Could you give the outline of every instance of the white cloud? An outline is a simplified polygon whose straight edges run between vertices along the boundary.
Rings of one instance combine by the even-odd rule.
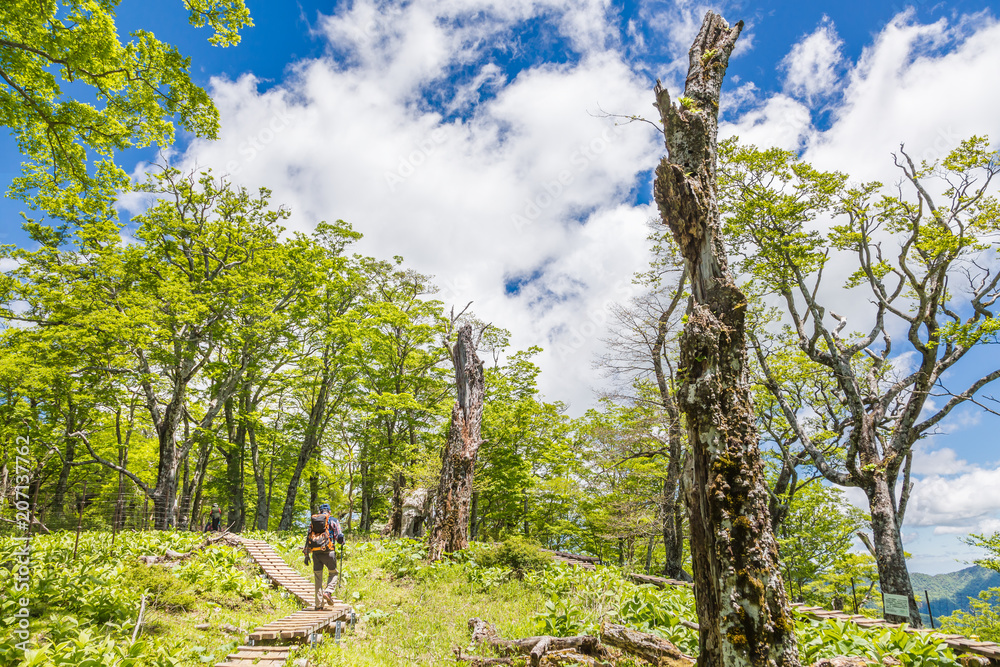
[[[649,116],[652,99],[649,82],[622,56],[613,9],[606,0],[514,0],[418,0],[404,5],[360,0],[341,13],[320,20],[317,30],[331,42],[331,56],[294,64],[285,81],[261,94],[253,77],[214,81],[213,93],[222,114],[222,138],[215,143],[195,142],[183,157],[188,165],[213,166],[252,188],[263,184],[274,190],[274,201],[293,208],[292,228],[309,230],[318,220],[344,218],[366,235],[359,250],[382,257],[400,254],[417,270],[434,275],[446,303],[473,300],[477,315],[515,332],[515,346],[545,345],[541,381],[549,398],[570,400],[578,411],[588,406],[600,376],[590,369],[591,354],[599,348],[606,302],[626,298],[631,274],[646,265],[645,222],[653,210],[628,206],[630,188],[650,186],[638,176],[652,168],[662,152],[661,138],[640,123],[621,128],[593,115],[598,109]],[[985,85],[1000,59],[1000,28],[988,17],[979,21],[977,33],[939,23],[924,27],[905,14],[886,27],[846,76],[843,100],[832,112],[833,124],[826,132],[814,127],[809,106],[792,95],[810,96],[795,64],[788,63],[788,91],[767,97],[749,80],[726,97],[731,120],[720,129],[754,143],[800,149],[822,168],[840,168],[862,177],[895,178],[887,153],[902,139],[919,151],[977,132],[997,132],[998,89]],[[483,53],[520,48],[516,25],[530,17],[544,17],[584,55],[576,64],[540,64],[509,79]],[[656,66],[678,72],[707,6],[685,1],[643,18],[658,21],[671,63]],[[837,35],[827,23],[796,46],[816,73],[836,72]],[[865,304],[852,294],[838,292],[834,308],[851,316],[851,328],[862,327]],[[505,282],[521,279],[518,294],[507,294]],[[831,267],[829,284],[839,286],[841,277]],[[950,90],[962,90],[962,103],[957,107]],[[456,67],[470,74],[456,81]],[[949,47],[927,52],[928,44]],[[430,107],[426,94],[441,102]]]
[[[661,151],[660,137],[643,124],[620,125],[599,116],[599,107],[618,113],[644,113],[652,94],[616,51],[597,47],[607,41],[601,2],[512,4],[417,2],[389,11],[374,11],[372,3],[359,2],[347,13],[320,22],[333,45],[350,53],[349,61],[325,59],[299,63],[287,81],[260,94],[253,77],[213,81],[213,95],[223,117],[220,141],[194,143],[185,156],[186,162],[230,172],[240,184],[271,187],[274,202],[291,206],[291,229],[310,230],[320,219],[344,219],[365,235],[358,250],[381,257],[403,255],[410,267],[433,276],[447,305],[473,303],[477,316],[513,331],[515,347],[544,346],[542,386],[548,398],[569,401],[577,412],[587,408],[600,377],[589,365],[603,335],[606,303],[625,300],[632,294],[631,275],[647,263],[646,223],[650,210],[625,206],[640,171],[653,167]],[[506,81],[496,66],[482,65],[442,106],[471,109],[463,118],[449,119],[415,100],[446,82],[454,64],[467,62],[484,45],[505,35],[513,23],[534,13],[555,14],[562,33],[589,50],[578,64],[538,65]],[[473,22],[461,20],[473,6],[484,8],[484,18]],[[524,281],[516,295],[507,293],[507,281]]]
[[[1000,510],[1000,469],[966,465],[966,472],[953,476],[934,474],[915,480],[905,518],[906,524],[916,526],[936,526],[967,527],[987,519],[994,519]]]
[[[967,461],[959,458],[953,449],[946,447],[929,451],[922,441],[914,449],[914,456],[911,471],[913,475],[921,476],[926,475],[936,475],[945,476],[968,472],[973,470]]]
[[[801,102],[783,94],[778,94],[767,99],[758,107],[746,112],[736,120],[720,123],[719,133],[721,137],[738,136],[742,144],[751,144],[760,147],[777,147],[798,152],[815,134],[809,108]],[[751,88],[745,93],[735,93],[735,102],[744,104],[750,99],[747,94],[753,92]]]
[[[961,525],[955,526],[946,526],[948,525],[935,526],[933,532],[936,535],[956,535],[962,537],[969,535],[973,533],[985,535],[991,535],[1000,531],[1000,518],[987,517]]]
[[[815,31],[798,42],[781,62],[781,66],[786,72],[784,87],[787,93],[804,99],[811,105],[815,99],[831,96],[838,89],[838,66],[842,59],[841,50],[843,43],[830,20],[826,16]]]
[[[916,160],[939,158],[961,140],[973,134],[988,134],[1000,138],[1000,119],[995,112],[1000,100],[1000,88],[983,83],[995,79],[997,65],[1000,61],[1000,23],[988,14],[978,17],[974,33],[966,22],[952,27],[944,19],[929,25],[915,23],[912,13],[902,13],[887,25],[850,71],[842,102],[834,111],[834,119],[829,130],[816,135],[804,156],[823,169],[845,169],[856,179],[881,179],[890,184],[901,176],[891,163],[891,155],[903,142]]]

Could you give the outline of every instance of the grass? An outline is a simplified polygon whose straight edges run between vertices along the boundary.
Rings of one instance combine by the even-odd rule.
[[[72,533],[35,538],[31,559],[32,587],[29,593],[32,640],[38,648],[26,655],[17,648],[13,633],[18,609],[14,589],[14,540],[0,537],[0,602],[0,666],[65,667],[112,665],[119,667],[194,667],[222,661],[253,629],[289,615],[302,608],[296,598],[265,583],[258,568],[241,549],[218,544],[173,567],[140,565],[138,555],[163,553],[166,548],[184,552],[201,542],[201,535],[180,533],[124,534],[112,549],[106,533],[90,533],[81,538],[79,557],[72,558]],[[485,650],[470,646],[469,618],[480,617],[495,625],[501,637],[517,638],[539,634],[595,634],[605,618],[671,640],[687,653],[697,654],[697,635],[680,623],[695,618],[690,590],[634,585],[614,566],[588,571],[543,562],[526,544],[512,543],[496,550],[477,543],[451,561],[427,564],[424,546],[411,540],[350,542],[338,596],[355,607],[359,623],[345,631],[339,643],[327,634],[318,646],[300,646],[294,657],[307,657],[313,666],[377,667],[451,664],[455,648],[482,656]],[[810,660],[837,655],[863,655],[876,665],[886,655],[899,656],[907,667],[957,667],[953,655],[935,640],[886,629],[863,630],[850,624],[800,621],[796,629],[801,650]],[[287,563],[308,579],[312,572],[301,560],[301,534],[250,534],[269,542]],[[143,593],[148,602],[138,641],[131,643]]]
[[[16,595],[14,571],[0,566],[0,666],[27,664],[43,666],[91,664],[146,665],[173,667],[213,664],[223,659],[230,649],[245,642],[246,631],[298,610],[298,601],[264,583],[259,570],[241,551],[218,544],[173,567],[147,566],[136,559],[139,555],[162,554],[167,547],[184,553],[202,541],[202,535],[187,533],[126,533],[118,536],[116,545],[111,547],[109,533],[94,532],[81,535],[78,557],[73,557],[73,535],[69,532],[33,538],[31,556],[31,589]],[[15,645],[20,639],[12,634],[20,596],[29,601],[32,652],[26,653]],[[18,543],[10,538],[0,538],[0,564],[12,564]],[[144,594],[147,602],[136,643],[131,642]],[[221,629],[226,623],[240,629],[232,635]],[[195,629],[204,622],[208,628]]]
[[[478,616],[494,623],[502,636],[514,638],[533,635],[532,616],[543,608],[545,601],[537,589],[515,577],[486,589],[469,581],[462,562],[430,564],[410,557],[421,555],[420,547],[411,542],[387,543],[377,541],[349,543],[341,569],[344,575],[338,596],[353,606],[359,622],[337,645],[329,635],[318,648],[302,648],[296,657],[308,657],[313,665],[389,667],[415,665],[439,665],[451,661],[454,647],[468,648],[470,642],[469,619]],[[306,576],[311,576],[298,552],[279,551],[288,562]]]
[[[87,664],[154,665],[165,667],[193,667],[216,663],[245,642],[249,631],[302,609],[299,601],[288,593],[264,584],[259,568],[239,549],[219,544],[174,567],[147,566],[138,562],[137,555],[162,554],[166,548],[186,552],[201,541],[202,536],[182,533],[122,534],[113,550],[106,533],[83,534],[78,558],[72,559],[72,533],[36,537],[33,543],[31,630],[35,650],[26,661],[12,634],[14,603],[12,571],[0,566],[0,590],[5,591],[0,611],[0,667],[29,663],[41,667]],[[349,542],[338,596],[354,606],[359,621],[337,643],[328,634],[318,647],[301,647],[295,657],[308,657],[313,665],[437,665],[451,661],[454,647],[469,645],[468,619],[478,615],[494,623],[505,637],[532,635],[532,616],[545,605],[539,592],[515,577],[486,587],[470,581],[462,562],[430,564],[415,556],[415,542]],[[301,535],[255,534],[271,543],[283,558],[310,581],[312,575],[301,559]],[[132,646],[131,639],[144,592],[148,598],[137,643]],[[0,537],[0,563],[9,562],[17,543]]]

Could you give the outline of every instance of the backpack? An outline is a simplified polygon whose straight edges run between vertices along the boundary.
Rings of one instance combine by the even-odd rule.
[[[217,519],[221,518],[222,512],[221,513],[221,508],[213,508],[210,513],[210,517],[213,519]]]
[[[326,513],[312,515],[310,529],[307,542],[308,546],[311,551],[329,551],[333,548],[332,538],[329,528],[329,519],[330,515]]]

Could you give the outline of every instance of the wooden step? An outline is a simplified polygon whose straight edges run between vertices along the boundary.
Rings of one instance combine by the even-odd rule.
[[[279,640],[306,641],[314,633],[326,630],[338,620],[344,621],[349,618],[351,609],[349,605],[339,603],[328,609],[322,610],[305,610],[301,611],[258,628],[249,634],[249,639],[255,642],[260,641],[275,641]]]
[[[241,646],[235,652],[228,655],[225,661],[217,663],[215,667],[248,667],[252,665],[259,667],[277,667],[285,665],[294,647],[288,646]]]

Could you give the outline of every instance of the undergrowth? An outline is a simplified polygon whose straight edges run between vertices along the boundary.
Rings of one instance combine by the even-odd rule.
[[[659,588],[634,583],[611,565],[589,570],[557,564],[525,540],[516,539],[497,546],[477,544],[449,559],[429,564],[424,543],[412,540],[349,542],[337,596],[354,606],[358,624],[346,628],[339,644],[329,636],[317,647],[301,647],[296,653],[318,666],[385,667],[450,663],[455,649],[477,654],[489,653],[470,644],[469,619],[477,616],[495,625],[501,636],[598,634],[603,622],[618,623],[668,639],[689,655],[697,655],[697,633],[681,622],[696,623],[693,595],[688,587]],[[202,535],[185,533],[120,534],[113,549],[105,532],[82,535],[77,559],[72,557],[72,534],[36,537],[33,542],[29,607],[33,649],[22,657],[15,634],[19,595],[13,593],[15,570],[0,567],[0,666],[122,666],[184,667],[218,663],[254,628],[295,612],[300,606],[288,593],[271,588],[243,551],[224,545],[213,546],[178,564],[147,566],[136,560],[138,555],[161,554],[168,548],[183,552],[202,542]],[[837,655],[861,656],[874,665],[891,655],[908,667],[955,667],[954,655],[938,640],[889,628],[863,629],[849,623],[798,619],[795,623],[802,664]],[[291,566],[311,580],[310,568],[302,562],[300,534],[251,533],[247,536],[267,540]],[[12,565],[15,540],[0,538],[0,564]],[[143,594],[147,602],[142,628],[134,644],[131,640]]]
[[[180,563],[148,566],[137,560],[139,555],[162,555],[167,548],[185,553],[205,540],[202,534],[173,532],[119,533],[113,546],[108,532],[92,532],[81,535],[76,558],[73,553],[75,535],[70,532],[32,538],[29,568],[32,579],[29,591],[17,591],[15,550],[24,543],[8,537],[0,538],[0,629],[0,666],[134,666],[178,667],[221,661],[229,650],[243,642],[246,630],[293,612],[298,605],[265,582],[258,569],[242,551],[223,545],[211,546]],[[29,644],[18,646],[24,638],[17,635],[21,599],[27,600]],[[139,633],[134,633],[144,595],[147,603]],[[228,635],[219,628],[227,624],[241,629],[239,634]],[[205,630],[195,630],[194,625],[208,624]]]

